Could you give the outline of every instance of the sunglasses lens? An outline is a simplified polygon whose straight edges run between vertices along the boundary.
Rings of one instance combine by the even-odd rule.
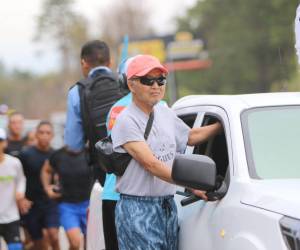
[[[142,77],[141,76],[140,81],[143,85],[152,86],[156,81],[158,85],[161,86],[166,84],[166,78],[162,76],[161,77],[155,78]]]
[[[152,78],[142,77],[141,76],[140,81],[143,85],[151,86],[155,83],[154,82]]]
[[[162,76],[162,77],[157,78],[156,81],[157,82],[159,86],[165,85],[166,83],[166,78]]]

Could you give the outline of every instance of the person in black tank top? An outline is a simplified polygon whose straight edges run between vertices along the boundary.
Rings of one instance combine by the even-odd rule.
[[[88,164],[88,152],[84,151],[76,152],[68,150],[66,146],[53,153],[49,160],[44,165],[42,171],[42,181],[48,197],[59,200],[60,222],[66,231],[71,249],[80,249],[80,233],[86,234],[86,214],[89,203],[89,199],[93,181],[91,168]],[[52,179],[54,179],[54,183],[51,184]]]

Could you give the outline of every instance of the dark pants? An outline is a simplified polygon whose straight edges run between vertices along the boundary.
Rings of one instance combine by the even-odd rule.
[[[105,249],[108,250],[118,250],[118,244],[116,232],[115,221],[115,209],[117,202],[112,200],[102,200],[102,205],[103,225],[105,244]]]

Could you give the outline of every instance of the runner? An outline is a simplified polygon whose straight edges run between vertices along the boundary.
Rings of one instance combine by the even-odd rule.
[[[7,145],[6,134],[4,130],[0,127],[0,191],[1,195],[0,210],[0,236],[2,236],[7,244],[9,250],[22,250],[22,245],[20,237],[20,226],[19,221],[20,217],[19,215],[18,206],[22,213],[26,213],[30,207],[31,203],[27,201],[24,198],[26,182],[25,175],[24,177],[22,166],[19,159],[4,153],[5,148]]]
[[[8,134],[9,132],[7,143],[8,141],[8,144],[6,148],[5,153],[9,154],[13,156],[18,157],[20,152],[25,144],[25,140],[22,136],[23,131],[24,127],[24,118],[22,114],[18,112],[13,112],[15,113],[10,114],[8,118]]]
[[[26,227],[34,243],[34,249],[41,250],[48,249],[46,237],[49,239],[49,243],[53,250],[58,250],[59,248],[58,234],[59,222],[59,216],[57,204],[56,202],[48,198],[43,188],[40,177],[42,167],[45,162],[53,152],[50,146],[50,143],[53,137],[53,126],[47,121],[41,121],[37,127],[36,132],[36,145],[27,147],[27,148],[20,152],[20,158],[23,165],[25,175],[27,179],[26,192],[26,198],[34,203],[28,213],[24,218]],[[42,235],[45,228],[46,236]]]
[[[45,190],[49,197],[53,199],[59,198],[60,223],[65,229],[70,245],[70,250],[79,250],[81,245],[81,233],[86,237],[87,211],[89,204],[89,200],[93,179],[91,167],[88,164],[87,157],[89,153],[85,151],[77,152],[71,151],[64,147],[64,148],[57,150],[44,165],[42,171],[42,182]],[[55,185],[51,184],[51,178],[54,174],[58,175],[59,185]]]

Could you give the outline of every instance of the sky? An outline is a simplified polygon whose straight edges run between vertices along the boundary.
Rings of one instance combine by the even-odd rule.
[[[0,43],[0,62],[4,63],[5,67],[9,70],[16,68],[23,70],[27,70],[38,74],[42,74],[57,69],[59,65],[58,58],[53,45],[45,42],[42,44],[34,42],[33,40],[35,32],[35,20],[40,12],[42,6],[43,0],[29,0],[25,1],[15,0],[3,1],[0,10],[0,32],[1,36]],[[183,15],[185,10],[196,2],[196,0],[171,0],[167,1],[159,0],[148,0],[148,5],[151,9],[151,23],[154,29],[160,34],[173,32],[175,28],[174,21],[174,17]],[[90,23],[97,23],[99,19],[99,12],[101,8],[105,8],[110,4],[111,0],[76,0],[74,8],[79,12],[88,18]],[[116,0],[119,1],[126,1],[124,0]]]

